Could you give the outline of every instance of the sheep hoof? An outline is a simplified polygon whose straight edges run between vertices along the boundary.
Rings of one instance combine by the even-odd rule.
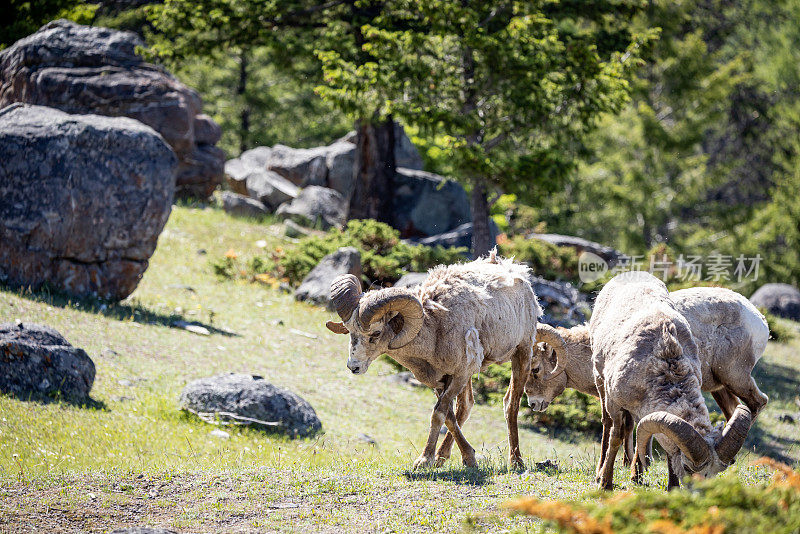
[[[463,457],[462,459],[463,465],[469,468],[476,468],[478,465],[475,455],[471,455],[473,456]]]
[[[428,457],[424,456],[419,456],[416,460],[413,465],[414,470],[433,467],[435,466],[435,460],[433,456]]]
[[[450,458],[442,456],[438,456],[440,457],[437,457],[435,463],[435,467],[442,467],[442,465]]]

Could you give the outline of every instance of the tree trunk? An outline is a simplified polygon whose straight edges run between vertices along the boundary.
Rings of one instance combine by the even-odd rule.
[[[356,125],[357,137],[354,171],[354,190],[350,201],[348,219],[373,219],[390,224],[393,224],[393,196],[395,171],[394,136],[394,126],[392,118],[388,117],[385,121],[375,122],[365,119],[359,120]]]
[[[492,243],[489,220],[489,205],[487,200],[486,185],[484,179],[476,177],[473,181],[473,186],[471,194],[471,209],[473,222],[472,243],[472,249],[474,257],[478,257],[487,254],[494,244]]]
[[[248,65],[247,50],[242,50],[239,59],[239,79],[236,92],[238,100],[241,104],[239,132],[239,147],[241,153],[249,149],[250,108],[246,98],[247,81],[248,75]]]

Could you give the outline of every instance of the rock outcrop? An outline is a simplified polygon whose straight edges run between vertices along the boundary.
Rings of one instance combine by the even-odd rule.
[[[789,284],[773,283],[763,284],[749,299],[756,307],[762,307],[766,309],[774,315],[796,321],[800,321],[800,290]]]
[[[72,115],[47,107],[16,104],[0,110],[0,270],[0,280],[11,285],[37,288],[44,283],[78,297],[92,295],[114,300],[124,299],[135,289],[156,246],[157,239],[169,216],[175,188],[175,156],[161,136],[149,127],[133,119],[92,115]]]
[[[351,274],[360,279],[362,273],[362,269],[360,252],[355,247],[343,247],[332,253],[325,256],[303,280],[295,293],[295,299],[325,305],[330,305],[330,291],[331,283],[339,276],[343,274]]]
[[[281,219],[290,219],[301,225],[326,230],[332,227],[342,228],[346,222],[347,206],[345,199],[337,192],[331,189],[318,186],[308,186],[300,191],[299,195],[293,201],[282,204],[275,214]]]
[[[260,218],[265,216],[269,213],[264,204],[250,197],[227,191],[223,191],[221,195],[222,207],[225,212],[238,217]]]
[[[0,392],[13,395],[21,400],[58,398],[76,402],[89,400],[89,395],[95,376],[95,365],[83,349],[74,347],[58,332],[48,327],[29,323],[9,324],[0,324]]]
[[[94,114],[135,118],[156,130],[173,149],[178,158],[176,197],[208,198],[223,178],[224,154],[216,145],[221,133],[219,126],[201,112],[201,99],[196,92],[178,81],[162,68],[146,63],[134,50],[144,42],[135,34],[98,27],[87,27],[63,20],[56,20],[45,25],[38,31],[0,52],[0,107],[19,102],[48,106],[73,114]]]

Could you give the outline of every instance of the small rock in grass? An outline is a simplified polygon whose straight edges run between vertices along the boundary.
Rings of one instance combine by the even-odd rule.
[[[299,396],[285,389],[271,384],[259,376],[232,373],[196,380],[186,386],[181,395],[181,404],[184,409],[197,414],[206,419],[215,414],[219,419],[228,420],[251,425],[252,427],[285,432],[293,436],[306,436],[318,432],[322,426],[320,421],[311,405]]]
[[[394,383],[415,387],[424,387],[424,385],[416,379],[410,371],[405,371],[398,373],[394,374],[387,377],[387,380]]]
[[[218,429],[209,432],[210,436],[226,440],[230,438],[230,434],[228,432]]]
[[[791,415],[787,413],[785,413],[778,416],[778,421],[783,423],[794,424],[795,424],[795,418]]]
[[[58,397],[79,402],[88,400],[95,376],[95,365],[83,349],[74,347],[58,332],[48,327],[31,323],[0,324],[0,392],[10,394],[22,399],[47,397]]]
[[[359,433],[357,436],[358,439],[368,444],[373,446],[377,446],[377,441],[372,437],[364,433]]]
[[[548,459],[540,462],[534,462],[535,470],[548,472],[549,471],[558,471],[559,467],[556,461]]]
[[[133,382],[127,379],[121,379],[117,381],[119,385],[125,387],[129,387],[133,386]]]

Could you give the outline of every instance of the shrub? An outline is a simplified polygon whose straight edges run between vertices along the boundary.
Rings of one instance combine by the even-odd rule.
[[[517,236],[512,238],[499,240],[499,251],[504,256],[513,256],[518,261],[527,263],[532,269],[534,273],[548,279],[563,279],[577,283],[578,279],[578,255],[574,249],[569,247],[559,247],[547,242],[537,239],[527,239],[523,236]]]
[[[752,485],[742,484],[735,469],[715,478],[690,482],[689,487],[669,492],[638,489],[633,492],[595,494],[593,499],[584,502],[570,501],[543,501],[533,498],[523,498],[509,503],[505,506],[514,511],[543,518],[547,526],[558,532],[634,534],[639,532],[686,533],[710,533],[733,532],[774,534],[800,532],[800,474],[787,466],[768,459],[762,459],[756,464],[765,465],[777,470],[771,482]]]
[[[781,343],[786,342],[794,337],[794,332],[788,327],[777,317],[771,313],[764,307],[760,307],[759,311],[764,315],[768,325],[770,333],[770,338]]]
[[[421,245],[410,245],[400,241],[399,232],[386,224],[371,220],[354,220],[349,222],[344,230],[332,229],[325,234],[304,237],[294,246],[276,248],[266,256],[257,256],[244,263],[234,256],[212,261],[212,270],[219,276],[225,278],[244,278],[260,280],[259,276],[269,275],[270,279],[283,280],[294,286],[298,285],[323,257],[342,247],[351,246],[360,250],[363,273],[369,283],[385,284],[395,282],[408,271],[424,271],[438,264],[450,264],[463,260],[467,251],[463,248],[430,247]]]

